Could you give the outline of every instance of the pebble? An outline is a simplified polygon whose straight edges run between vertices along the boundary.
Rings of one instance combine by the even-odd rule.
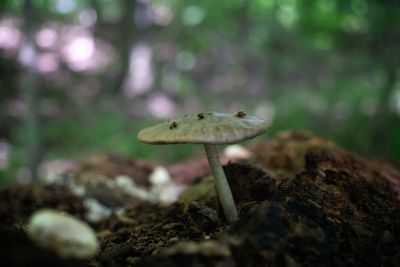
[[[99,244],[95,232],[87,223],[67,214],[56,210],[47,209],[43,209],[35,212],[29,220],[28,225],[26,230],[28,235],[40,246],[51,249],[63,257],[70,258],[76,258],[80,259],[84,258],[88,258],[96,254],[99,248]]]

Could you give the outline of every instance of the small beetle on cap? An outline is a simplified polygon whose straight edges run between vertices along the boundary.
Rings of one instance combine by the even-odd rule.
[[[230,188],[222,168],[219,161],[218,151],[215,145],[220,144],[231,144],[255,137],[263,133],[270,125],[270,121],[254,116],[247,115],[242,110],[234,114],[230,114],[211,112],[206,113],[188,114],[174,120],[172,124],[170,122],[166,122],[141,130],[138,134],[138,139],[144,143],[153,144],[180,144],[185,143],[200,144],[204,145],[209,164],[214,176],[217,189],[222,207],[229,223],[234,222],[238,217],[236,208]]]

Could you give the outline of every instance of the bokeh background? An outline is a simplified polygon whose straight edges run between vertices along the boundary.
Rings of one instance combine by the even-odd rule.
[[[1,0],[0,5],[0,177],[2,186],[14,181],[27,182],[46,171],[65,168],[96,153],[110,153],[167,164],[190,157],[200,151],[202,147],[186,145],[174,146],[148,146],[137,141],[136,134],[141,128],[186,112],[211,111],[234,112],[239,110],[273,118],[273,127],[261,139],[271,138],[280,130],[305,129],[323,137],[331,139],[346,148],[369,157],[400,162],[400,86],[399,79],[400,39],[400,2],[395,0],[200,0]]]

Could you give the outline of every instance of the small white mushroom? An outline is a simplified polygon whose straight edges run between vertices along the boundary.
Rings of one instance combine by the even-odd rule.
[[[149,178],[150,182],[153,186],[164,185],[170,183],[171,179],[170,174],[169,174],[167,169],[161,166],[157,166],[154,170],[150,175]]]
[[[230,160],[236,160],[247,159],[251,157],[252,155],[251,151],[246,148],[242,146],[237,144],[233,144],[226,147],[223,152],[226,157]]]
[[[173,181],[168,171],[165,167],[161,166],[157,166],[151,174],[150,173],[149,179],[152,186],[150,190],[155,197],[159,203],[166,204],[171,204],[176,201],[183,190],[185,186],[177,184]]]
[[[48,209],[44,209],[35,212],[29,220],[28,225],[26,230],[28,235],[40,246],[48,248],[53,250],[63,257],[80,258],[87,258],[96,254],[99,248],[99,244],[94,230],[86,223],[70,215],[54,210]]]

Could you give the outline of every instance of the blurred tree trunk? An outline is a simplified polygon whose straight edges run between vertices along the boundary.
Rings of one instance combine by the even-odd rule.
[[[104,20],[102,9],[100,4],[98,0],[91,0],[90,3],[91,7],[95,10],[97,18],[97,24],[102,24]]]
[[[25,118],[25,134],[26,138],[28,162],[31,178],[36,181],[38,174],[38,168],[41,158],[41,145],[39,131],[38,97],[38,78],[34,68],[37,55],[37,50],[34,41],[34,29],[36,12],[33,4],[33,0],[25,0],[23,8],[25,40],[20,53],[20,57],[24,67],[21,74],[21,91],[26,105]]]
[[[396,74],[396,65],[392,62],[388,60],[384,66],[385,76],[386,80],[381,91],[381,93],[379,99],[377,110],[378,116],[386,115],[390,112],[389,101],[392,94],[395,88],[396,83],[397,79]]]
[[[373,147],[370,151],[378,151],[384,155],[391,150],[393,142],[390,138],[392,118],[395,114],[391,109],[390,105],[390,101],[398,80],[397,70],[400,56],[399,43],[400,33],[398,25],[399,20],[398,11],[398,4],[394,3],[397,1],[370,1],[369,6],[370,13],[369,17],[371,28],[368,35],[368,39],[369,50],[366,50],[366,54],[371,56],[372,62],[380,67],[384,76],[384,82],[381,86],[374,121],[374,126],[371,145]]]
[[[380,151],[382,154],[391,149],[390,146],[390,142],[388,139],[388,135],[387,122],[389,117],[391,113],[390,106],[390,98],[394,90],[397,81],[396,70],[396,65],[392,64],[390,60],[387,60],[385,65],[383,66],[384,68],[386,81],[381,89],[381,92],[378,100],[377,111],[375,117],[375,123],[373,137],[373,142],[371,142],[372,150]],[[373,147],[377,145],[379,143],[378,147]]]
[[[122,0],[122,7],[123,13],[120,20],[119,25],[119,35],[118,40],[116,45],[120,64],[119,63],[119,68],[112,84],[112,88],[109,90],[116,92],[120,92],[129,71],[130,59],[130,53],[134,38],[134,33],[136,32],[135,23],[135,14],[136,0]]]

